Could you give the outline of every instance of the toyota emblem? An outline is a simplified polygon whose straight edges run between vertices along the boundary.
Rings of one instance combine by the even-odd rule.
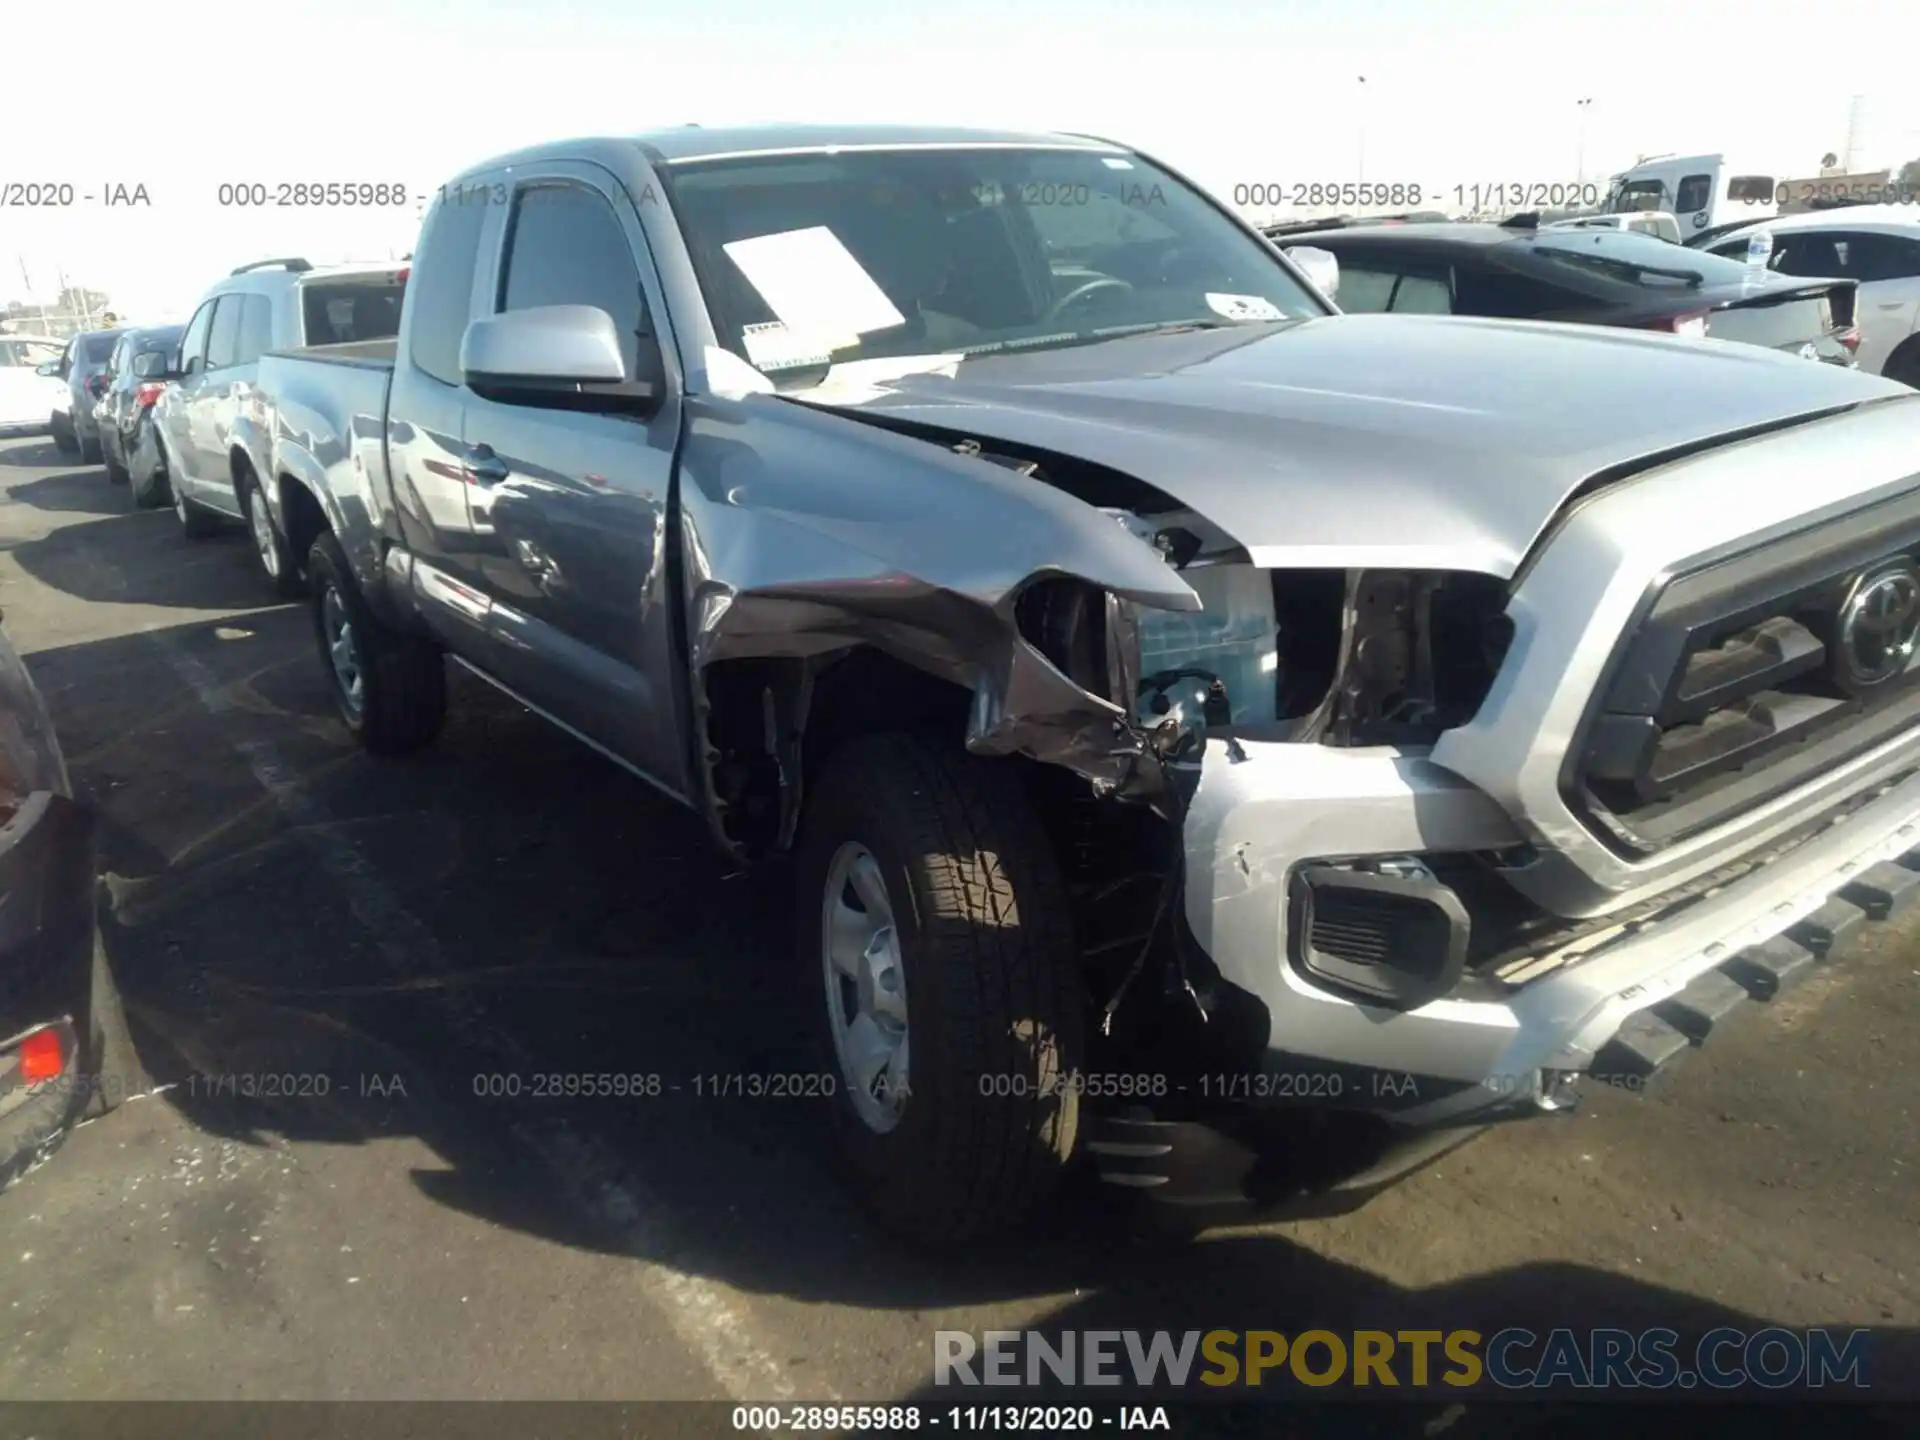
[[[1904,559],[1864,573],[1853,584],[1837,615],[1835,675],[1849,690],[1875,687],[1905,673],[1920,636],[1920,570]]]

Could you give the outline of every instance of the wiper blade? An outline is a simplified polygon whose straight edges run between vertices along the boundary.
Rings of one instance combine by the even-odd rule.
[[[1556,252],[1580,262],[1618,271],[1637,279],[1643,276],[1655,276],[1683,281],[1690,288],[1699,288],[1704,282],[1704,276],[1698,271],[1650,265],[1596,253],[1559,249],[1555,247]]]

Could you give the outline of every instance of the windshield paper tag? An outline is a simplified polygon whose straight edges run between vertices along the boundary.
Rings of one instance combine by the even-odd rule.
[[[1208,292],[1204,297],[1207,304],[1215,313],[1230,320],[1243,321],[1276,320],[1285,318],[1282,312],[1268,300],[1258,296],[1240,295]]]
[[[818,226],[729,242],[722,248],[787,328],[796,334],[823,337],[836,349],[854,346],[865,333],[905,324],[905,318],[830,228]]]
[[[743,326],[742,339],[748,358],[754,367],[765,373],[794,369],[823,367],[831,363],[830,349],[827,345],[791,331],[784,323],[778,321]]]

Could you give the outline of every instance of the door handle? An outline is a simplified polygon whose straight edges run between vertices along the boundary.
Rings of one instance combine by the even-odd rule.
[[[511,472],[506,462],[500,459],[489,445],[482,443],[469,447],[465,469],[469,482],[489,487],[507,479]]]

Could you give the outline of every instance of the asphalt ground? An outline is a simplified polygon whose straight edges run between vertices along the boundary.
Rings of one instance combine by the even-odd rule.
[[[1657,1095],[1593,1094],[1578,1115],[1494,1131],[1341,1219],[1242,1226],[1183,1243],[1143,1225],[1113,1194],[1073,1190],[1040,1231],[960,1261],[922,1258],[875,1233],[833,1169],[811,1100],[717,1098],[695,1078],[806,1068],[780,875],[740,872],[712,853],[695,818],[457,669],[452,720],[435,746],[402,762],[364,757],[334,718],[303,607],[275,602],[242,532],[189,543],[169,510],[139,513],[102,472],[27,438],[0,441],[0,608],[50,705],[80,794],[100,813],[104,936],[151,1091],[83,1127],[0,1199],[0,1396],[12,1400],[671,1400],[952,1404],[1006,1401],[1007,1393],[933,1386],[934,1331],[1555,1328],[1870,1327],[1873,1398],[1920,1393],[1920,1132],[1920,949],[1912,920],[1875,927],[1836,965],[1717,1036]],[[1575,1434],[1580,1417],[1471,1392],[1414,1406],[1302,1408],[1253,1421],[1180,1419],[1196,1433]],[[531,1099],[532,1077],[562,1072],[661,1077],[652,1098]]]

